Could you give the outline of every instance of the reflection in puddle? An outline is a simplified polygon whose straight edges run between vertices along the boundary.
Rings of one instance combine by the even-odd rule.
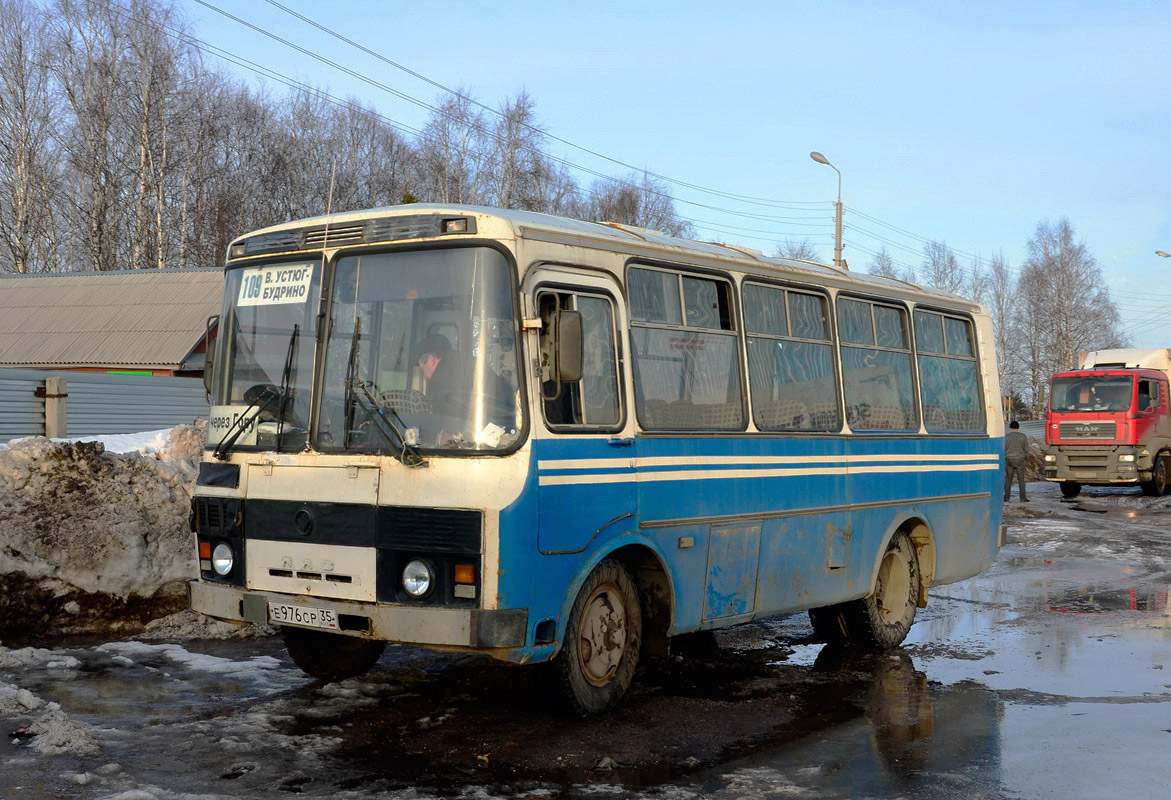
[[[932,686],[904,650],[880,654],[861,654],[826,646],[821,649],[811,669],[829,678],[821,714],[832,714],[833,708],[852,707],[855,713],[844,722],[814,733],[810,732],[780,746],[725,765],[704,774],[708,789],[717,797],[776,796],[780,775],[788,785],[786,793],[822,797],[1000,797],[1000,723],[1003,705],[994,692],[977,683],[965,682],[947,687]]]
[[[1168,608],[1168,588],[1165,584],[1160,586],[1146,585],[1132,585],[1124,589],[1100,589],[1092,586],[1088,587],[1069,588],[1051,593],[1047,597],[1049,610],[1063,613],[1076,613],[1080,614],[1122,611],[1161,612]]]

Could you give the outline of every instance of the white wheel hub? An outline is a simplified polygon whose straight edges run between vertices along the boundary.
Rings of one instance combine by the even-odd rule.
[[[585,680],[596,686],[603,686],[610,682],[617,671],[625,650],[626,638],[626,613],[618,588],[612,584],[604,584],[593,591],[583,610],[579,628],[578,659]]]

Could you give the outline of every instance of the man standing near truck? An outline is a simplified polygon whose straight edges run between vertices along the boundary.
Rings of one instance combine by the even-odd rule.
[[[1004,490],[1004,501],[1009,502],[1014,474],[1018,482],[1020,502],[1028,502],[1026,494],[1026,467],[1029,447],[1027,437],[1019,431],[1019,423],[1014,419],[1009,426],[1010,430],[1005,436],[1004,443],[1006,468]]]

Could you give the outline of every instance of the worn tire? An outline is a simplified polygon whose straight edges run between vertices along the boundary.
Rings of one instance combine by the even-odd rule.
[[[817,638],[834,645],[847,645],[866,650],[887,650],[898,646],[906,637],[914,620],[919,598],[919,567],[915,548],[907,535],[901,532],[895,534],[881,560],[873,592],[867,597],[830,606],[810,610],[810,620]]]
[[[1162,496],[1166,491],[1168,482],[1167,463],[1167,452],[1160,452],[1156,457],[1152,471],[1152,480],[1141,483],[1142,494],[1149,496]]]
[[[1063,497],[1069,499],[1076,498],[1080,493],[1082,488],[1082,484],[1074,481],[1062,481],[1059,485]]]
[[[377,663],[386,647],[386,642],[293,627],[284,625],[281,631],[287,651],[296,665],[309,676],[328,682],[335,682],[366,673]]]
[[[631,684],[638,663],[641,645],[642,617],[637,587],[628,569],[617,560],[605,560],[591,572],[577,595],[569,615],[562,645],[554,663],[557,687],[560,698],[569,711],[580,716],[589,716],[609,710],[618,704]]]

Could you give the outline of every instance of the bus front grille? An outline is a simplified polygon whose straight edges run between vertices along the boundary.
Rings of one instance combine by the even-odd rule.
[[[384,507],[379,509],[379,528],[387,534],[383,540],[386,546],[398,550],[423,551],[464,554],[476,554],[480,552],[482,517],[481,512],[473,511],[409,507]]]

